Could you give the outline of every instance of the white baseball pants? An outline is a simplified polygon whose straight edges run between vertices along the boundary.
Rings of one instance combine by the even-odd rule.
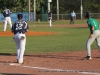
[[[23,63],[23,58],[25,49],[26,41],[26,35],[21,33],[18,33],[14,35],[14,39],[16,44],[17,50],[17,55],[18,63]],[[22,36],[25,37],[23,40],[21,38]]]
[[[51,28],[52,24],[52,20],[51,17],[48,18],[49,25]]]
[[[5,17],[4,22],[4,30],[2,31],[6,31],[7,25],[7,21],[9,24],[11,29],[12,27],[11,18],[9,17]]]

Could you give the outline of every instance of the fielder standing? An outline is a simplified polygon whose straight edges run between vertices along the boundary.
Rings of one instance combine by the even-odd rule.
[[[49,9],[48,12],[48,17],[49,25],[51,28],[52,24],[52,13]]]
[[[76,18],[76,14],[73,9],[72,12],[70,14],[70,24],[74,24],[74,22]]]
[[[7,21],[9,24],[11,29],[12,25],[10,15],[12,12],[10,12],[9,8],[8,10],[6,6],[4,6],[3,9],[4,9],[3,13],[4,19],[4,27],[3,31],[5,32],[7,27]]]
[[[95,39],[99,49],[100,49],[100,35],[99,24],[95,19],[91,17],[91,13],[90,12],[86,12],[85,15],[85,16],[88,20],[87,21],[88,26],[90,30],[90,34],[88,39],[86,43],[87,57],[85,57],[85,59],[90,60],[91,58],[91,46],[90,48],[91,45],[94,41]]]
[[[24,63],[23,62],[23,58],[25,49],[26,41],[26,37],[25,33],[27,32],[29,28],[26,22],[27,21],[21,20],[23,19],[23,15],[20,13],[17,15],[18,19],[14,24],[12,27],[12,29],[11,29],[14,34],[14,40],[16,44],[17,50],[17,62],[20,64]]]

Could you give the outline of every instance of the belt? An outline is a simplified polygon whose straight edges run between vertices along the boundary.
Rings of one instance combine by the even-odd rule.
[[[16,32],[18,33],[25,34],[24,32]]]
[[[18,32],[14,34],[20,33],[18,34],[26,34],[23,32]]]

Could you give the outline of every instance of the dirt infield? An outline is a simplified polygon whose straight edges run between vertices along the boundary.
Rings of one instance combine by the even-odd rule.
[[[24,56],[24,64],[22,65],[12,65],[14,64],[9,65],[9,63],[13,63],[16,62],[16,57],[15,55],[5,54],[1,54],[0,57],[0,73],[2,73],[8,75],[100,75],[100,52],[97,50],[92,50],[92,60],[82,60],[82,57],[83,59],[85,54],[86,56],[86,51],[71,52],[59,53],[52,53],[38,54],[28,55],[28,54]]]
[[[40,36],[47,35],[56,34],[53,32],[39,32],[33,31],[29,31],[25,34],[28,36]],[[13,36],[14,35],[11,31],[8,31],[4,32],[0,32],[0,36]]]
[[[92,50],[92,59],[90,60],[82,60],[86,54],[86,53],[85,49],[84,51],[70,52],[66,52],[48,53],[32,54],[28,54],[24,56],[24,64],[22,65],[14,64],[16,61],[16,55],[9,54],[5,54],[1,53],[0,56],[0,73],[4,74],[5,75],[100,75],[100,51],[96,50]],[[30,31],[25,35],[30,36],[38,36],[47,35],[56,34],[53,32],[38,32]],[[0,32],[0,36],[14,36],[12,35],[14,34],[9,31],[5,32]],[[73,27],[80,27],[80,26],[80,25],[74,25],[72,25]],[[86,25],[82,25],[81,26],[84,26],[82,27],[86,27]],[[70,27],[71,25],[68,25]]]

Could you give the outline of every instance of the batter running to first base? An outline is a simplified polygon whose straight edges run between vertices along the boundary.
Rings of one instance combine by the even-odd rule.
[[[12,25],[10,15],[12,12],[8,9],[7,8],[5,5],[3,8],[4,9],[3,13],[4,19],[3,24],[4,22],[4,30],[3,30],[5,33],[7,26],[7,21],[9,24],[11,29]]]
[[[16,44],[17,50],[17,63],[22,64],[23,64],[23,58],[25,49],[26,41],[26,37],[25,32],[27,32],[29,28],[26,22],[27,21],[21,20],[23,19],[23,15],[20,13],[17,15],[18,19],[14,24],[12,27],[12,29],[11,29],[14,34],[14,40]]]
[[[100,35],[99,24],[95,19],[91,17],[91,12],[87,12],[86,11],[85,16],[88,20],[87,21],[88,26],[90,30],[90,34],[88,39],[86,43],[87,57],[85,57],[85,59],[90,60],[91,58],[91,46],[90,48],[91,45],[94,41],[95,39],[99,49],[100,49]]]

